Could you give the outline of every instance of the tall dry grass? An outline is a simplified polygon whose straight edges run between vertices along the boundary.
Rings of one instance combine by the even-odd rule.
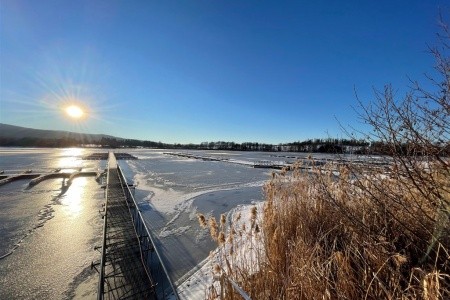
[[[450,132],[450,85],[449,30],[443,25],[442,48],[430,50],[436,59],[437,78],[431,80],[437,87],[430,92],[417,85],[400,101],[396,100],[392,88],[388,86],[381,92],[376,92],[375,99],[369,106],[362,106],[362,119],[374,129],[367,139],[384,143],[390,151],[385,168],[372,164],[336,163],[323,166],[314,166],[309,173],[299,166],[275,174],[265,188],[265,201],[262,221],[253,213],[247,226],[240,225],[239,220],[231,220],[227,231],[224,224],[210,221],[211,233],[221,246],[221,258],[215,267],[216,281],[207,293],[210,299],[241,299],[234,282],[253,299],[450,299],[450,167],[448,155]]]
[[[368,165],[363,173],[354,176],[351,166],[342,166],[338,177],[334,176],[329,166],[314,168],[313,174],[296,169],[292,172],[277,174],[265,187],[266,198],[262,221],[252,216],[250,228],[231,224],[227,234],[219,243],[222,252],[219,265],[215,265],[216,285],[210,288],[209,299],[242,299],[229,281],[236,283],[253,299],[450,299],[450,270],[449,257],[450,235],[449,208],[450,194],[445,190],[434,191],[446,197],[447,211],[443,212],[438,200],[429,195],[425,198],[414,183],[402,178],[380,175],[378,167],[373,172]],[[217,233],[215,222],[210,222],[211,232],[217,239],[223,232]],[[431,175],[444,184],[448,186],[442,174]],[[249,245],[239,241],[236,236],[252,240]],[[242,247],[236,259],[234,251]],[[263,248],[258,248],[257,243],[263,244]]]
[[[286,179],[279,175],[266,186],[266,202],[263,231],[265,236],[266,255],[264,271],[259,272],[254,282],[246,283],[245,288],[256,299],[381,299],[416,298],[433,299],[450,297],[449,233],[448,206],[446,217],[431,195],[423,196],[414,183],[403,178],[383,176],[379,174],[379,169],[370,170],[370,166],[366,166],[365,170],[357,170],[352,166],[342,166],[339,177],[335,178],[328,167],[316,168],[316,175],[311,176],[295,172]],[[450,202],[447,191],[445,201]]]

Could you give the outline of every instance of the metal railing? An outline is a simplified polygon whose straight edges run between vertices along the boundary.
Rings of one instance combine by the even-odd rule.
[[[152,277],[155,284],[154,288],[158,299],[180,299],[171,279],[165,267],[160,254],[156,247],[150,231],[140,211],[120,166],[117,166],[120,180],[126,199],[135,230],[138,236],[141,249],[141,256],[144,265],[148,272]]]
[[[105,193],[106,197],[105,206],[105,212],[103,216],[103,227],[102,244],[102,248],[100,264],[99,271],[99,279],[97,295],[97,299],[100,300],[104,299],[104,293],[105,273],[106,251],[106,243],[107,221],[107,215],[106,210],[108,203],[108,185],[110,174],[110,172],[107,172],[106,186]]]

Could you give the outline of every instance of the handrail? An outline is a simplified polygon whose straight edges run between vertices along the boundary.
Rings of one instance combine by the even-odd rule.
[[[105,299],[104,298],[104,282],[105,280],[104,275],[106,252],[106,242],[107,220],[107,210],[106,212],[108,201],[108,193],[109,185],[108,185],[110,177],[110,173],[111,172],[107,172],[106,188],[105,193],[106,197],[105,206],[105,213],[103,217],[104,221],[103,226],[103,236],[101,257],[100,266],[99,273],[100,271],[100,277],[98,285],[97,298],[99,300]],[[109,171],[109,165],[108,167],[108,171]]]
[[[231,284],[234,290],[237,291],[244,300],[252,300],[248,294],[234,281],[231,278],[225,277]]]
[[[119,177],[123,182],[122,187],[126,189],[127,195],[133,202],[137,216],[139,219],[140,223],[144,230],[150,242],[153,247],[153,250],[156,254],[160,264],[172,290],[175,299],[179,300],[179,296],[175,287],[170,277],[161,257],[160,253],[156,247],[150,231],[143,217],[141,212],[138,208],[138,206],[125,177],[122,170],[119,165],[117,166]],[[144,267],[151,273],[150,269],[152,269],[147,265]],[[136,222],[135,225],[136,227]]]

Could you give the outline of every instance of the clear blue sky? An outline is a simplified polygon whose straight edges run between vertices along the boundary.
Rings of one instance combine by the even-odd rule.
[[[432,71],[433,60],[427,52],[427,45],[435,45],[439,11],[448,17],[450,10],[450,1],[421,0],[401,1],[229,1],[122,1],[0,0],[0,122],[27,127],[101,133],[123,137],[167,142],[238,141],[253,141],[273,143],[288,142],[316,137],[342,137],[338,122],[359,126],[352,108],[356,103],[354,92],[355,87],[364,102],[372,99],[372,87],[381,88],[391,82],[401,96],[409,82],[408,77],[423,80],[423,73]],[[68,101],[76,101],[90,111],[84,121],[69,120],[60,109]]]

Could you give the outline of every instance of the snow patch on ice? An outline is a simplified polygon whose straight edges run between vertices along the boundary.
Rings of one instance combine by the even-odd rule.
[[[257,187],[265,185],[266,180],[257,181],[248,183],[232,183],[213,185],[205,187],[200,190],[192,192],[187,192],[177,191],[171,188],[162,188],[153,184],[148,184],[147,179],[148,174],[138,173],[134,177],[134,181],[137,189],[144,191],[148,191],[149,193],[145,199],[150,205],[154,209],[164,213],[176,213],[175,220],[181,212],[190,207],[194,198],[207,193],[237,189],[248,187]]]
[[[182,227],[176,228],[170,230],[165,227],[163,228],[159,234],[159,237],[163,238],[168,236],[175,235],[180,235],[182,234],[191,228],[191,226],[186,226]]]

